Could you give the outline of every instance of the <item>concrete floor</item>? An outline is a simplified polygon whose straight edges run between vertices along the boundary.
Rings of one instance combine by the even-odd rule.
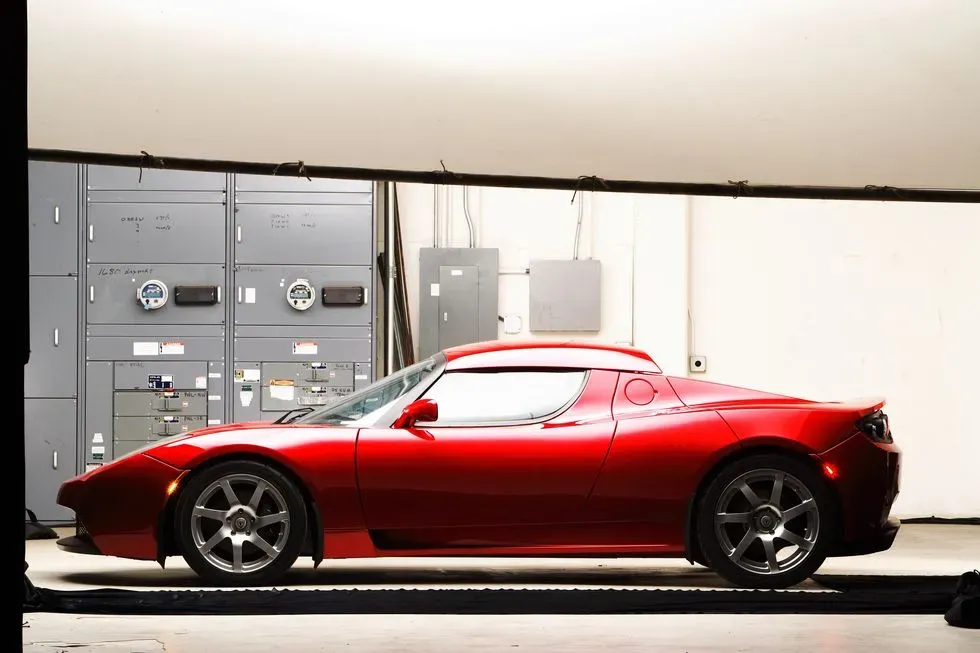
[[[756,615],[515,615],[495,616],[451,615],[157,616],[97,616],[38,613],[25,615],[24,650],[41,653],[60,651],[214,651],[276,651],[288,647],[291,653],[310,651],[511,651],[519,649],[558,651],[594,651],[611,648],[641,651],[831,651],[839,653],[869,649],[949,653],[980,650],[980,632],[949,627],[940,616]],[[309,561],[300,561],[282,586],[295,589],[497,587],[572,588],[627,587],[643,589],[690,588],[723,590],[724,586],[714,573],[679,560],[637,560],[389,559],[328,561],[315,571]],[[892,550],[871,556],[828,560],[820,574],[956,575],[980,566],[980,526],[905,525]],[[194,588],[195,576],[178,558],[169,559],[166,571],[151,563],[73,555],[56,550],[53,539],[27,542],[28,576],[37,587],[53,589],[80,589],[106,587],[130,589]],[[795,591],[825,591],[809,581]]]

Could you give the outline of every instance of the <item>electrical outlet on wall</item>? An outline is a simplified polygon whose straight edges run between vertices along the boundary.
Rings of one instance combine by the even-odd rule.
[[[689,371],[693,373],[701,373],[706,371],[707,367],[707,361],[705,356],[693,355],[689,357]]]
[[[510,314],[502,317],[503,326],[505,334],[519,334],[522,329],[522,320],[520,315],[514,314]]]

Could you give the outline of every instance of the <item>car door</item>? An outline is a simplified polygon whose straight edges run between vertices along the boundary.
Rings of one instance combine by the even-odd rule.
[[[384,549],[523,546],[554,543],[562,538],[555,526],[581,522],[587,497],[601,469],[615,430],[610,407],[618,373],[603,370],[539,369],[448,370],[421,396],[438,404],[439,420],[407,429],[379,428],[361,429],[356,450],[358,479],[367,525],[379,546]]]

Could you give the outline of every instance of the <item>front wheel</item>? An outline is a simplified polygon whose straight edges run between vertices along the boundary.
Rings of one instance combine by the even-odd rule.
[[[825,561],[834,526],[833,504],[825,480],[806,463],[781,455],[760,455],[742,459],[723,469],[708,487],[699,505],[697,527],[700,543],[709,566],[727,580],[739,586],[764,589],[781,589],[801,583],[812,575]]]
[[[193,476],[181,492],[175,511],[175,531],[182,555],[189,566],[204,579],[222,585],[261,585],[273,582],[283,575],[295,562],[303,545],[307,527],[305,504],[300,493],[291,481],[274,468],[256,461],[230,461],[220,463]]]

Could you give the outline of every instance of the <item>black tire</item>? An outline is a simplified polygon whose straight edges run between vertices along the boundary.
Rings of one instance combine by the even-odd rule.
[[[710,483],[699,502],[696,519],[699,543],[708,566],[736,586],[760,589],[783,589],[799,584],[811,576],[824,562],[836,531],[835,503],[825,480],[813,467],[790,456],[775,454],[761,454],[740,459],[725,467]],[[745,522],[716,524],[717,512],[727,512],[740,520],[749,515]],[[744,491],[738,489],[744,480],[760,502],[755,508]],[[783,478],[776,507],[772,511],[770,500],[775,492],[776,478]],[[791,548],[789,555],[779,561],[778,554]],[[739,554],[743,541],[751,544]],[[763,480],[772,475],[772,483],[768,485]],[[795,537],[796,545],[786,539]],[[744,499],[744,509],[738,502]]]
[[[194,474],[181,490],[174,512],[176,540],[184,560],[202,579],[216,585],[259,586],[274,583],[292,567],[299,555],[306,537],[308,519],[304,500],[300,492],[286,476],[272,466],[249,460],[230,460],[204,469]],[[257,507],[247,505],[260,485],[264,488],[259,494]],[[230,498],[222,481],[227,481],[237,504]],[[208,550],[207,544],[213,540],[218,543]],[[204,513],[207,517],[195,517],[195,513]],[[238,553],[236,570],[236,548]]]

